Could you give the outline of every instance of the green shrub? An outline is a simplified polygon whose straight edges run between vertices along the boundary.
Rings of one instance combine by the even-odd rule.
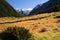
[[[46,37],[33,37],[28,40],[48,40],[48,38]]]
[[[22,27],[10,27],[8,28],[4,31],[0,33],[0,38],[3,40],[29,40],[27,39],[31,38],[31,34],[28,32],[30,31]]]

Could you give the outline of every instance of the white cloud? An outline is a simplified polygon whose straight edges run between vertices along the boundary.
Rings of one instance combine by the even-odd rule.
[[[30,11],[34,8],[26,8],[22,9],[23,11],[28,10]],[[22,10],[20,8],[16,8],[16,10]]]
[[[27,10],[31,11],[33,9],[31,8],[25,8],[21,10],[23,10],[23,11]]]
[[[21,9],[24,11],[26,9]]]
[[[32,10],[32,8],[28,8],[25,10]]]
[[[16,10],[19,10],[19,8],[16,8]]]

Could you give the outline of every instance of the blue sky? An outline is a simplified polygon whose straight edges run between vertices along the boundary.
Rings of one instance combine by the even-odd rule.
[[[16,9],[19,8],[21,9],[24,8],[22,9],[27,8],[34,8],[37,4],[41,4],[49,0],[5,0]]]

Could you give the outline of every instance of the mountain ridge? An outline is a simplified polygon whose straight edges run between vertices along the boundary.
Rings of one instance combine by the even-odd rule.
[[[54,1],[50,0],[46,2],[40,6],[40,4],[39,4],[34,8],[33,9],[30,13],[30,15],[32,15],[42,13],[46,13],[47,11],[47,13],[51,12],[60,11],[59,6],[60,8],[59,4],[60,6],[60,0],[52,0]],[[58,6],[57,7],[57,5],[58,5]]]
[[[0,0],[0,17],[21,17],[21,16],[11,5],[7,2],[5,1],[7,0]]]

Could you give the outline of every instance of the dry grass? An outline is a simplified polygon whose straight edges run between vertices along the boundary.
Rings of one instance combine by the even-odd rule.
[[[0,23],[11,22],[17,21],[19,18],[13,17],[3,17],[1,18],[0,19]]]
[[[7,28],[8,27],[16,26],[23,27],[27,29],[29,29],[33,36],[38,36],[36,37],[40,36],[38,37],[48,36],[50,39],[52,37],[53,38],[52,34],[57,33],[59,33],[60,36],[60,23],[56,21],[60,20],[60,18],[53,18],[60,15],[60,12],[56,12],[55,14],[54,12],[50,14],[45,13],[47,14],[41,14],[30,16],[17,19],[18,20],[26,20],[24,21],[13,23],[0,24],[0,32]],[[45,18],[33,20],[29,20],[35,18],[46,17],[44,16],[48,16]],[[44,29],[45,29],[45,30],[44,31]]]

